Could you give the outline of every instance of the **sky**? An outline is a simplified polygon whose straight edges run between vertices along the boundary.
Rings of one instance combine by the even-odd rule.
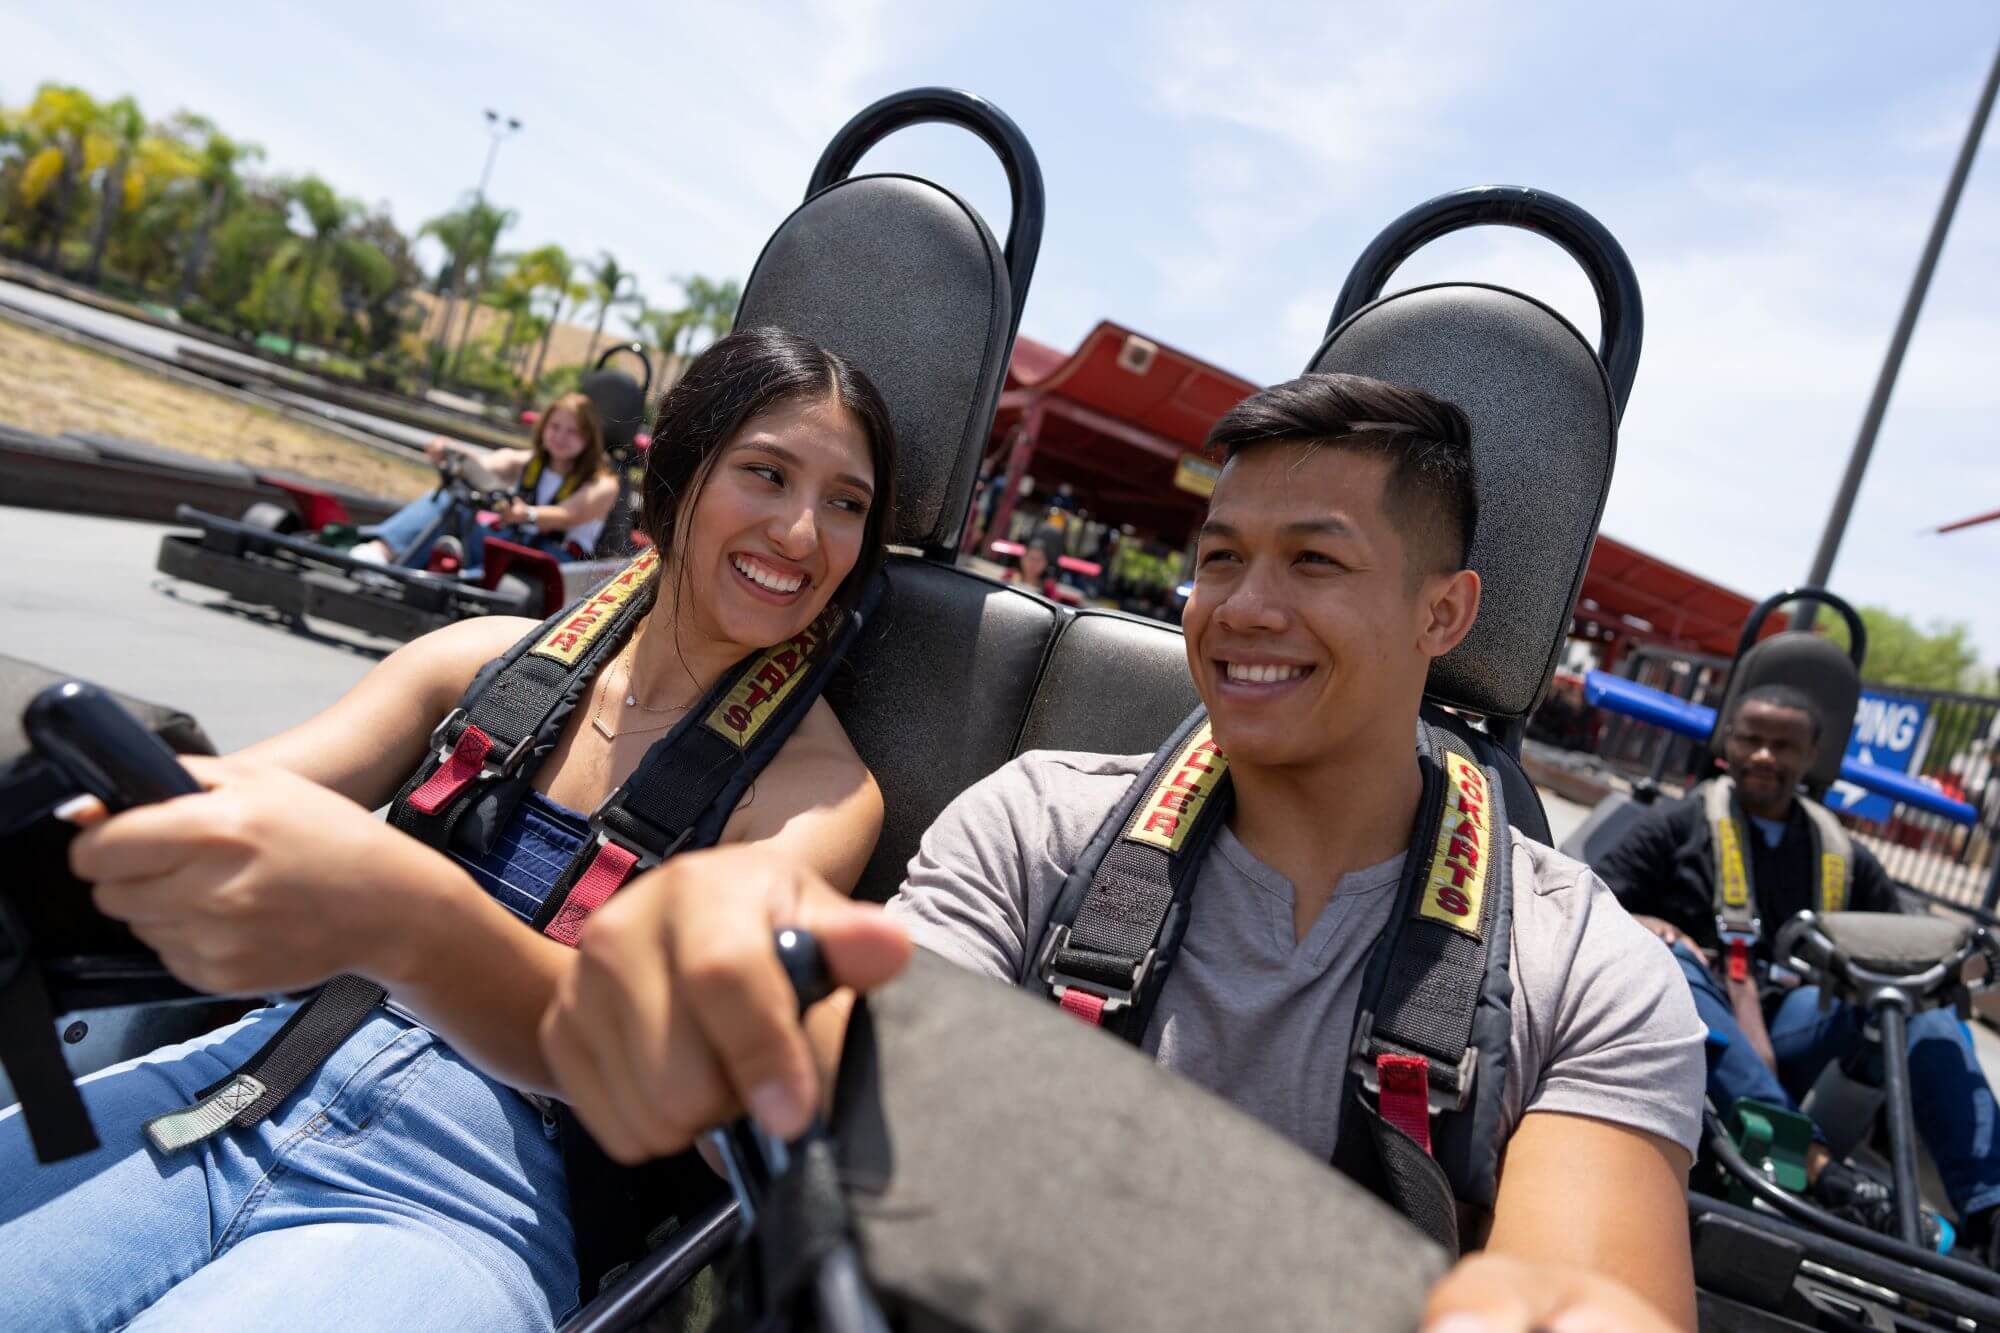
[[[1047,230],[1021,333],[1065,349],[1107,318],[1262,383],[1296,375],[1313,351],[1348,267],[1375,233],[1406,208],[1449,189],[1484,183],[1524,184],[1566,196],[1603,220],[1630,254],[1645,293],[1646,335],[1603,530],[1755,598],[1803,579],[2000,31],[1991,1],[1607,4],[1602,0],[1231,3],[961,4],[892,0],[703,6],[606,0],[574,13],[513,0],[275,6],[0,3],[0,102],[22,103],[45,78],[136,97],[150,116],[188,107],[264,147],[271,173],[316,173],[412,230],[470,194],[487,154],[484,107],[524,122],[499,150],[489,196],[521,219],[502,244],[617,255],[655,305],[674,305],[676,275],[746,276],[764,240],[798,201],[819,152],[843,120],[884,93],[928,83],[969,88],[1006,109],[1034,143],[1048,190]],[[2000,522],[1940,538],[1926,529],[2000,503],[2000,127],[1976,161],[1833,573],[1834,590],[1917,619],[1967,621],[1987,662],[2000,662]],[[1554,246],[1520,233],[1484,228],[1446,238],[1413,256],[1390,286],[1457,279],[1505,283],[1548,301],[1596,338],[1589,284]],[[976,139],[942,127],[917,127],[881,144],[862,169],[913,171],[962,193],[1001,231],[1009,203],[1001,169]]]

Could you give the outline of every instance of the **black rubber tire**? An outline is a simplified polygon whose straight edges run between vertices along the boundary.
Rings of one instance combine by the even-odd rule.
[[[279,534],[289,534],[297,531],[301,524],[296,513],[286,505],[271,501],[259,501],[250,505],[243,511],[239,521],[246,525]]]
[[[517,615],[538,620],[542,618],[543,594],[539,581],[533,582],[512,574],[504,574],[497,583],[493,591],[503,599],[508,599],[508,604],[501,608],[500,613]]]

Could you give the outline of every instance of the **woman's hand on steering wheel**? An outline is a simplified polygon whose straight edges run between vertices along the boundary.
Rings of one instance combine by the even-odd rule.
[[[283,769],[246,760],[187,757],[183,761],[205,791],[95,819],[73,842],[69,861],[77,877],[93,884],[93,900],[104,914],[125,922],[179,980],[212,993],[260,994],[305,989],[347,971],[392,985],[403,966],[414,965],[408,914],[424,912],[430,886],[442,878],[434,855],[341,795]]]
[[[881,984],[903,968],[913,948],[905,930],[875,906],[852,903],[811,871],[766,848],[740,844],[680,855],[631,884],[591,915],[540,1029],[542,1052],[564,1098],[608,1155],[628,1165],[680,1151],[701,1133],[750,1111],[767,1131],[787,1139],[804,1130],[819,1100],[820,1073],[794,991],[773,948],[774,929],[797,925],[814,933],[834,982],[860,988]]]
[[[451,451],[449,443],[441,436],[433,436],[424,443],[423,452],[432,465],[441,467]]]
[[[496,508],[500,524],[507,526],[523,526],[533,522],[534,508],[520,498],[511,496],[499,502]]]

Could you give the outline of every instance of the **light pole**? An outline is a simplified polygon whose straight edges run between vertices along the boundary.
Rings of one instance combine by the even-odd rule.
[[[485,195],[500,144],[523,127],[519,119],[488,108],[484,112],[490,143],[468,221],[475,224],[481,214]],[[463,288],[466,244],[472,239],[468,235],[454,253],[452,286],[446,302],[444,319],[438,342],[434,350],[430,382],[434,388],[443,372],[445,354],[449,347],[451,330]]]
[[[1837,554],[1896,379],[1961,194],[1977,152],[2000,82],[2000,52],[1996,52],[1994,63],[1984,85],[1897,324],[1806,581],[1808,586],[1825,587]],[[1808,599],[1800,616],[1799,627],[1811,631],[1818,616],[1818,603]]]

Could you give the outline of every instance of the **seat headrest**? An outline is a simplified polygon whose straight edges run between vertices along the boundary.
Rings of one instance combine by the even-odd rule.
[[[645,411],[645,392],[638,380],[621,370],[596,370],[582,378],[578,390],[590,399],[598,414],[606,446],[615,452],[630,452],[636,434],[642,425]]]
[[[1039,163],[1023,132],[999,108],[963,90],[926,86],[886,96],[855,115],[832,139],[815,167],[805,203],[772,235],[750,276],[736,317],[737,327],[775,326],[812,339],[850,359],[871,377],[886,399],[898,440],[897,512],[889,524],[889,541],[946,557],[955,552],[1039,250],[1045,207]],[[1004,249],[970,205],[936,184],[901,174],[849,175],[872,146],[902,128],[930,121],[955,125],[980,137],[997,155],[1009,181],[1012,216]]]
[[[1561,651],[1611,480],[1618,425],[1636,375],[1643,339],[1642,300],[1635,272],[1615,238],[1593,216],[1559,196],[1517,186],[1481,186],[1441,195],[1409,210],[1380,233],[1358,258],[1338,298],[1328,334],[1308,369],[1369,375],[1427,391],[1457,404],[1471,422],[1480,512],[1470,562],[1485,584],[1478,620],[1459,648],[1433,664],[1425,693],[1429,701],[1498,721],[1519,722],[1536,706]],[[1448,232],[1486,224],[1530,230],[1565,249],[1592,281],[1603,327],[1596,352],[1550,307],[1518,293],[1485,284],[1440,284],[1377,299],[1396,268],[1417,249]]]
[[[1712,753],[1721,755],[1723,725],[1745,693],[1762,685],[1781,684],[1797,689],[1811,700],[1820,715],[1822,730],[1817,758],[1802,780],[1812,791],[1822,790],[1837,778],[1848,737],[1853,728],[1861,690],[1860,673],[1847,652],[1827,638],[1814,633],[1788,630],[1758,642],[1737,657],[1717,712],[1717,728],[1709,743]]]
[[[1615,455],[1618,408],[1597,355],[1572,325],[1542,303],[1505,289],[1478,284],[1445,284],[1408,290],[1369,304],[1330,333],[1308,368],[1314,371],[1363,374],[1423,390],[1455,403],[1471,421],[1480,514],[1469,563],[1484,582],[1478,619],[1458,649],[1433,663],[1426,696],[1436,702],[1495,718],[1522,718],[1534,708],[1559,656],[1610,483]]]
[[[898,511],[890,526],[890,542],[934,550],[955,546],[967,510],[978,462],[993,416],[1012,341],[1013,313],[1008,274],[1000,247],[978,213],[948,190],[908,176],[882,175],[845,179],[816,194],[790,216],[771,238],[750,275],[737,318],[737,327],[776,326],[812,339],[853,361],[873,379],[888,404],[897,435]]]

